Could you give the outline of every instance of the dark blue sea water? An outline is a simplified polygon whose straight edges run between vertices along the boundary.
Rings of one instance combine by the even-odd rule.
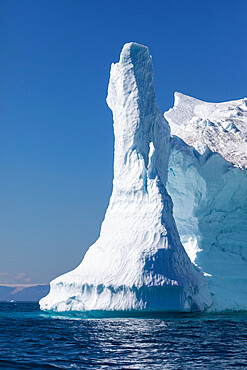
[[[0,369],[163,369],[247,369],[247,313],[216,315],[187,314],[167,315],[142,318],[110,318],[92,319],[48,314],[40,311],[37,303],[0,303]]]

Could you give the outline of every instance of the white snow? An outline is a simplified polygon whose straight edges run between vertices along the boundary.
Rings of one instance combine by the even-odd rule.
[[[171,133],[183,139],[189,145],[193,145],[201,155],[205,151],[207,147],[213,152],[217,152],[228,161],[239,167],[247,167],[247,98],[234,101],[219,103],[209,103],[175,92],[175,98],[174,107],[164,114],[169,123],[171,128]]]
[[[202,272],[197,269],[190,260],[181,244],[172,214],[172,202],[166,190],[167,170],[170,148],[170,131],[169,126],[157,107],[153,85],[153,77],[152,60],[146,47],[130,42],[124,46],[118,63],[112,65],[108,92],[107,102],[113,113],[115,141],[113,190],[109,205],[102,225],[99,239],[89,249],[80,265],[74,270],[53,280],[50,285],[50,294],[40,301],[41,309],[63,311],[74,310],[148,310],[179,311],[202,310],[211,305],[211,298],[206,288],[206,280]]]

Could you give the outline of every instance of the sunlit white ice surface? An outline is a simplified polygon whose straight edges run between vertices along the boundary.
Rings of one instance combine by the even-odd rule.
[[[119,63],[112,64],[107,101],[113,113],[115,141],[113,190],[102,226],[99,239],[90,247],[81,263],[76,269],[53,280],[50,285],[50,293],[40,301],[40,307],[45,310],[65,311],[116,310],[173,311],[247,309],[247,256],[246,239],[247,181],[245,168],[246,162],[246,127],[247,111],[246,100],[217,104],[207,103],[176,93],[175,106],[165,114],[166,120],[157,107],[153,85],[152,61],[147,47],[133,43],[124,45]]]

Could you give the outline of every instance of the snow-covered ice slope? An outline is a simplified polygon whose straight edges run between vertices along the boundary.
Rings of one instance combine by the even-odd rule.
[[[212,296],[213,304],[209,310],[247,310],[247,173],[244,169],[246,165],[246,142],[247,112],[246,99],[222,103],[208,103],[176,93],[174,108],[164,114],[171,127],[171,132],[175,134],[171,142],[171,153],[169,161],[169,168],[167,189],[172,198],[174,206],[174,216],[182,242],[189,256],[207,275],[209,290]]]
[[[109,205],[102,225],[99,239],[89,249],[80,265],[74,270],[53,280],[50,285],[50,293],[39,302],[42,309],[62,311],[73,310],[148,310],[178,311],[203,310],[211,305],[211,298],[206,285],[206,279],[202,272],[191,262],[180,241],[172,213],[172,203],[166,189],[168,163],[170,151],[170,128],[156,105],[153,83],[152,61],[147,48],[135,43],[129,43],[124,46],[118,63],[112,65],[111,70],[107,101],[113,113],[115,141],[113,190]]]
[[[247,167],[247,98],[234,101],[219,103],[212,103],[204,102],[194,98],[175,92],[175,98],[174,107],[164,114],[171,127],[171,133],[183,139],[189,145],[191,145],[199,151],[202,154],[207,146],[212,152],[217,152],[228,161],[240,167]]]

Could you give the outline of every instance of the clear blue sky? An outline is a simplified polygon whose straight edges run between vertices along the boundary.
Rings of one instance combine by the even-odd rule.
[[[223,101],[241,98],[247,95],[247,15],[247,1],[231,0],[166,0],[162,1],[128,0],[97,1],[91,0],[6,0],[0,2],[0,46],[1,50],[0,87],[1,124],[0,133],[0,195],[1,199],[0,216],[0,281],[23,282],[45,283],[78,265],[88,247],[97,239],[111,191],[113,159],[113,138],[111,113],[105,102],[111,62],[117,62],[123,43],[134,41],[147,45],[153,57],[157,100],[161,110],[166,110],[172,106],[174,90],[208,101]]]

